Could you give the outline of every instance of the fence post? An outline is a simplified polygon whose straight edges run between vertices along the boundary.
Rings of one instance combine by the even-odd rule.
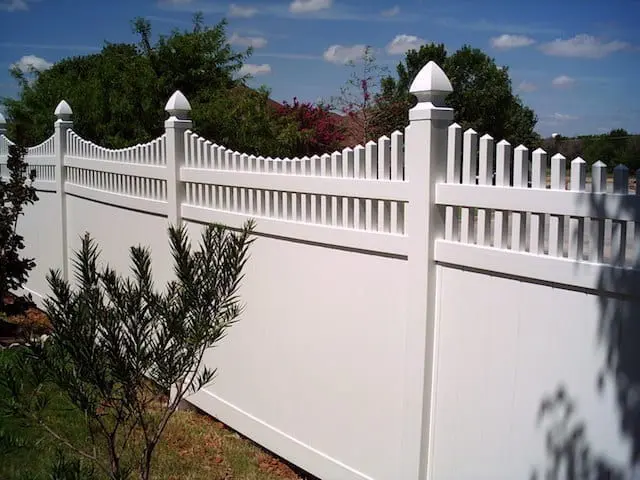
[[[57,198],[60,214],[59,218],[60,226],[59,232],[60,232],[62,272],[64,280],[68,280],[68,253],[67,230],[67,219],[65,185],[65,173],[64,160],[67,150],[67,132],[73,128],[72,113],[72,109],[66,101],[62,100],[55,109],[54,114],[57,118],[54,124],[55,171],[56,191]]]
[[[444,106],[444,98],[453,91],[450,81],[440,67],[432,61],[420,70],[409,91],[417,97],[419,103],[409,111],[409,125],[406,129],[405,152],[406,178],[410,185],[407,221],[409,276],[409,305],[406,335],[406,354],[404,378],[404,409],[401,472],[398,478],[409,480],[422,480],[427,478],[427,463],[430,448],[431,412],[433,380],[436,303],[436,269],[434,259],[435,240],[444,237],[444,211],[435,205],[435,185],[446,178],[448,127],[453,120],[453,109]]]
[[[167,187],[168,217],[169,224],[178,226],[181,222],[181,206],[183,198],[182,186],[180,180],[180,167],[184,164],[185,158],[185,151],[184,132],[192,128],[192,122],[190,119],[191,106],[186,98],[180,91],[176,91],[170,98],[165,107],[165,111],[169,113],[170,117],[165,121],[166,141]]]

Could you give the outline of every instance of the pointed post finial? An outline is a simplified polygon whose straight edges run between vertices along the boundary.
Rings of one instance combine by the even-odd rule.
[[[165,111],[171,116],[180,119],[189,119],[190,115],[191,107],[189,102],[182,92],[177,89],[167,102],[165,107]]]
[[[423,67],[415,78],[410,88],[410,93],[414,94],[417,98],[419,103],[430,102],[437,106],[444,106],[444,100],[448,94],[452,92],[453,90],[450,80],[438,64],[432,61]]]
[[[54,112],[54,114],[59,120],[68,121],[72,119],[73,112],[69,104],[63,99],[57,106]]]
[[[6,132],[7,123],[5,118],[1,112],[0,113],[0,134],[5,134]]]

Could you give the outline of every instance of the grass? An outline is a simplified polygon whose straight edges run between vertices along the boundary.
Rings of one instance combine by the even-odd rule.
[[[176,413],[167,427],[163,439],[157,448],[152,478],[159,480],[264,480],[303,479],[298,473],[248,440],[207,415],[191,410],[183,410]],[[60,444],[43,430],[12,417],[0,419],[0,478],[4,480],[49,480],[52,466],[56,460]],[[61,393],[57,392],[48,411],[47,423],[77,444],[90,447],[82,416]],[[10,350],[0,350],[0,362],[9,360],[11,354]],[[8,436],[18,439],[18,445],[10,446],[2,439]],[[65,455],[74,459],[71,450],[66,450]],[[0,391],[0,396],[8,393]]]

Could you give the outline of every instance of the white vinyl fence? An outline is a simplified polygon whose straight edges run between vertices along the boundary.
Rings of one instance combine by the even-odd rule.
[[[615,478],[630,474],[640,447],[640,351],[638,242],[640,235],[640,199],[625,167],[615,167],[612,184],[608,184],[606,165],[597,162],[588,173],[585,162],[513,146],[452,124],[454,112],[443,104],[452,84],[433,61],[420,72],[410,89],[418,98],[406,130],[361,146],[311,158],[273,159],[231,151],[192,132],[189,101],[178,91],[168,100],[164,135],[149,143],[114,151],[86,142],[73,129],[71,108],[63,100],[57,108],[54,136],[28,151],[27,162],[36,172],[40,199],[19,222],[30,255],[38,261],[26,288],[39,303],[49,293],[45,277],[49,268],[62,268],[66,276],[81,235],[87,230],[99,242],[104,260],[122,272],[129,267],[128,246],[142,243],[151,247],[157,283],[170,279],[171,268],[166,229],[170,223],[185,222],[194,236],[205,223],[216,222],[238,229],[249,217],[257,220],[256,235],[241,292],[247,310],[222,343],[205,357],[220,372],[214,384],[188,400],[265,447],[324,480]],[[5,175],[9,139],[0,134],[0,175]]]

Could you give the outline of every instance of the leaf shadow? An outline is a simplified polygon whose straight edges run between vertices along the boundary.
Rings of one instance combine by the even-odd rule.
[[[539,427],[544,422],[551,422],[545,433],[546,464],[544,468],[533,469],[530,480],[614,480],[630,478],[637,478],[640,455],[640,319],[638,315],[640,304],[640,258],[636,244],[633,252],[627,251],[625,255],[617,256],[614,244],[599,270],[597,286],[591,294],[596,295],[598,300],[597,348],[603,349],[605,359],[594,377],[594,390],[601,397],[607,388],[612,388],[615,395],[618,436],[629,444],[629,455],[625,462],[618,463],[606,457],[604,453],[595,451],[590,440],[597,435],[598,431],[589,431],[589,418],[584,418],[578,410],[576,399],[572,397],[565,384],[560,383],[552,393],[544,395],[541,400],[536,421]],[[640,195],[593,194],[588,195],[590,218],[608,218],[622,213],[640,221]],[[594,246],[593,229],[585,228],[585,236]],[[629,222],[625,228],[634,229],[633,225]],[[578,261],[575,267],[580,268]]]

